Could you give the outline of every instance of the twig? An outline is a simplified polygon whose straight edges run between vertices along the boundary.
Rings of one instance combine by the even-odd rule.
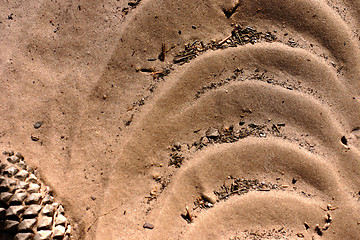
[[[231,35],[228,36],[219,42],[218,44],[221,45],[233,36]]]
[[[118,209],[120,207],[116,207],[114,208],[108,212],[96,218],[88,228],[87,231],[88,233],[92,227],[97,221],[98,219],[105,216]]]

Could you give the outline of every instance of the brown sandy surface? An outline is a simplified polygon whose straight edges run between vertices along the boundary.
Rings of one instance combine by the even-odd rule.
[[[144,0],[140,1],[98,0],[63,1],[57,0],[27,1],[4,1],[0,3],[0,81],[2,92],[0,96],[0,149],[20,151],[29,165],[37,168],[43,181],[53,189],[57,200],[65,206],[66,213],[74,227],[73,239],[356,239],[360,239],[360,55],[359,40],[360,2],[347,0],[331,1],[302,0],[286,1],[275,0],[235,1],[180,1]],[[267,40],[261,37],[252,42],[245,37],[255,32],[277,37]],[[234,29],[246,32],[238,43]],[[43,120],[43,125],[36,130],[32,124]],[[164,43],[164,61],[158,60]],[[153,229],[143,228],[144,223],[153,224]]]

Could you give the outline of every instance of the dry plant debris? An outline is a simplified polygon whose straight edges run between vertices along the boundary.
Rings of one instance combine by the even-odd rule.
[[[199,207],[200,208],[208,208],[213,207],[216,202],[227,199],[233,195],[240,195],[245,194],[251,191],[266,191],[284,189],[283,185],[273,184],[269,182],[261,182],[257,179],[254,179],[234,178],[230,176],[227,178],[232,180],[230,184],[227,184],[224,180],[224,184],[219,189],[214,191],[215,196],[217,197],[216,201],[215,201],[208,196],[204,195],[197,197],[194,203],[195,209]]]
[[[241,233],[235,235],[237,236],[230,237],[229,240],[246,240],[244,239],[251,240],[256,240],[267,239],[271,240],[280,239],[289,239],[287,240],[294,239],[300,239],[304,238],[304,234],[302,233],[298,233],[294,234],[292,230],[281,227],[280,229],[264,230],[246,230]]]
[[[254,44],[261,41],[272,42],[276,40],[276,36],[270,32],[265,33],[259,32],[255,29],[249,26],[243,27],[239,24],[235,24],[233,29],[230,35],[219,41],[212,40],[210,43],[203,43],[202,41],[196,40],[193,42],[185,45],[185,49],[177,54],[176,55],[173,60],[173,63],[178,64],[182,64],[188,62],[192,59],[204,52],[209,50],[224,49],[231,47],[236,47],[240,45],[250,44],[248,43]]]

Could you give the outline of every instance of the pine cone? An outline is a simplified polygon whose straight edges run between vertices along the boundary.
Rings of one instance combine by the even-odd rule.
[[[14,155],[14,151],[2,152],[7,157],[5,161],[0,161],[0,239],[9,240],[54,240],[52,239],[66,240],[70,240],[71,227],[68,220],[64,215],[64,208],[58,203],[54,202],[54,198],[49,187],[45,186],[37,177],[37,172],[26,164],[22,155],[19,152]]]

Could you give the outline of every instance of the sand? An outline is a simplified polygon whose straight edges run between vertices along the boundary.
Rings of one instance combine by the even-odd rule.
[[[241,1],[182,1],[144,0],[140,1],[94,0],[69,1],[45,0],[39,1],[1,1],[0,6],[1,51],[0,56],[0,81],[2,92],[0,98],[0,149],[21,152],[28,164],[37,168],[42,180],[54,190],[55,197],[63,206],[73,226],[72,239],[273,239],[360,239],[360,51],[359,44],[360,2],[347,0]],[[232,33],[236,30],[270,34],[277,39],[246,40],[240,44]],[[257,183],[238,192],[230,187],[236,180]],[[32,124],[42,120],[43,125],[36,130]],[[229,192],[225,199],[214,193]],[[144,228],[145,222],[154,225],[153,229]]]

